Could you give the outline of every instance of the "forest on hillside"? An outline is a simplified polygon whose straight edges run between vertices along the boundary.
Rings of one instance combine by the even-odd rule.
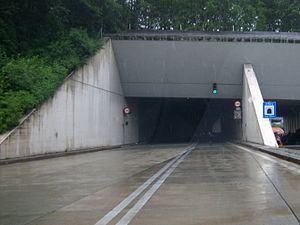
[[[174,30],[223,31],[251,31],[294,32],[300,31],[300,0],[294,0],[46,0],[0,0],[0,134],[16,125],[21,117],[30,110],[40,104],[51,96],[69,72],[84,64],[88,58],[96,52],[101,46],[101,38],[103,34],[147,29],[154,30]]]

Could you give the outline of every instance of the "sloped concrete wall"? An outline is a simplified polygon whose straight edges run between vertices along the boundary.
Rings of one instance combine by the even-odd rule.
[[[251,64],[244,65],[243,86],[242,111],[243,113],[242,127],[243,129],[243,140],[246,141],[265,145],[267,146],[278,147],[277,143],[275,139],[269,119],[263,119],[263,99],[258,82],[257,81],[255,73]]]
[[[58,90],[54,96],[45,103],[14,130],[10,134],[0,145],[0,159],[23,157],[47,153],[68,151],[108,146],[121,145],[127,143],[134,143],[138,141],[138,132],[136,107],[134,102],[127,103],[125,99],[120,81],[119,74],[112,46],[111,41],[107,41],[103,49],[98,52],[87,64],[70,76]],[[129,104],[133,109],[133,113],[126,118],[127,124],[123,125],[124,121],[122,109]]]

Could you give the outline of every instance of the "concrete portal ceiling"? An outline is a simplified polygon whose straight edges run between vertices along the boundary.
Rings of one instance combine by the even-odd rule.
[[[269,99],[300,99],[300,35],[296,33],[210,33],[165,33],[155,32],[153,33],[138,33],[120,34],[111,36],[115,55],[120,73],[125,95],[129,97],[180,97],[203,98],[241,98],[242,92],[242,81],[243,63],[252,64],[257,76],[264,98]],[[211,91],[213,82],[217,83],[218,95],[212,95]]]

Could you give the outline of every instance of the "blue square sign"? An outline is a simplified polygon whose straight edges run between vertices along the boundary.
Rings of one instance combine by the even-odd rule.
[[[275,118],[277,117],[276,112],[276,102],[264,102],[263,105],[263,118]]]

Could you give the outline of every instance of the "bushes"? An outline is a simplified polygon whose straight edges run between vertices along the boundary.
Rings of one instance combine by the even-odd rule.
[[[7,57],[5,51],[4,52],[3,48],[0,47],[0,68],[2,68],[7,62]],[[1,78],[0,81],[0,97],[4,91],[4,82]],[[1,75],[1,71],[0,73]]]
[[[62,34],[59,40],[54,41],[47,46],[40,54],[44,56],[49,62],[54,62],[64,66],[70,70],[75,69],[75,68],[84,64],[90,55],[94,54],[100,46],[99,41],[96,40],[89,37],[86,31],[81,29],[72,29],[66,34]]]
[[[48,65],[43,59],[36,57],[23,57],[25,58],[12,59],[1,68],[0,79],[2,82],[2,93],[0,96],[0,133],[16,125],[21,117],[31,109],[37,106],[53,94],[55,90],[61,82],[67,72],[67,69],[56,64]]]
[[[26,91],[21,91],[15,92],[9,91],[11,92],[7,92],[0,96],[0,131],[3,132],[18,124],[19,119],[25,114],[23,113],[28,111],[27,110],[31,109],[37,104],[36,100],[33,95]]]
[[[28,91],[32,90],[35,85],[41,80],[46,79],[51,76],[51,67],[45,65],[43,61],[37,57],[27,58],[29,57],[23,57],[25,58],[11,59],[7,64],[3,66],[1,71],[0,78],[4,83],[4,91],[15,91],[24,90]]]
[[[15,126],[23,115],[33,108],[36,107],[52,95],[68,73],[70,71],[85,63],[89,56],[95,53],[100,46],[98,41],[89,37],[85,30],[78,29],[72,29],[66,34],[62,35],[60,39],[54,41],[43,49],[33,51],[27,56],[9,59],[6,57],[5,52],[0,49],[0,133],[1,133]]]

